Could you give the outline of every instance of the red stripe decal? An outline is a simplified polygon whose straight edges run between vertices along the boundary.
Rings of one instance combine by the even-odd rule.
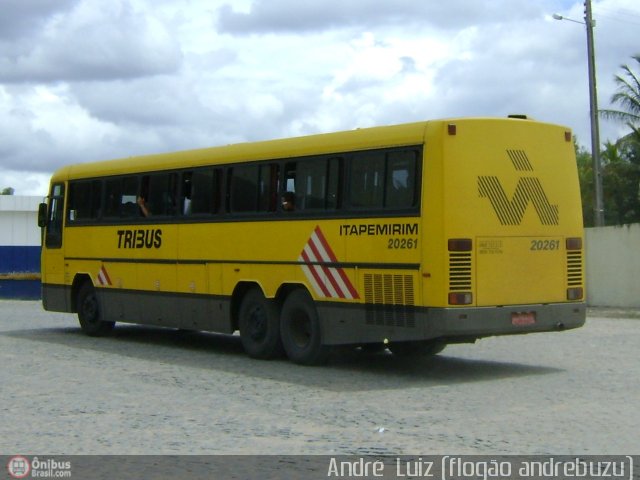
[[[307,275],[311,274],[318,287],[326,297],[331,297],[346,298],[349,296],[354,299],[359,298],[358,292],[351,282],[344,269],[325,265],[328,263],[338,263],[338,260],[321,230],[319,226],[316,226],[301,254],[301,258],[307,265],[308,272]],[[335,291],[335,293],[331,292],[329,287]],[[312,255],[316,259],[311,259]],[[330,284],[327,284],[327,279]]]
[[[106,280],[108,285],[111,285],[112,283],[107,271],[105,267],[103,265],[102,267],[102,271]]]
[[[319,286],[326,297],[331,297],[330,293],[326,287],[323,280],[318,274],[316,270],[315,265],[310,265],[311,261],[306,253],[303,249],[301,255],[304,260],[308,265],[309,270]]]
[[[337,258],[323,234],[319,226],[316,226],[315,232],[325,248],[327,254],[332,262],[338,262]],[[350,293],[353,298],[359,298],[358,294],[345,272],[343,268],[337,268],[335,269],[340,276]]]
[[[339,298],[345,298],[345,295],[337,281],[335,280],[333,271],[334,269],[326,266],[322,264],[318,265],[322,270],[324,274],[329,281],[333,287]],[[318,262],[323,262],[323,259],[321,253],[318,248],[313,239],[309,239],[308,245],[311,249]],[[325,254],[330,255],[325,250]],[[325,247],[322,244],[321,247]]]

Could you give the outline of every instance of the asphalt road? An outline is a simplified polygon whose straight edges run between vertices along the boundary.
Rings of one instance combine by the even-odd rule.
[[[436,358],[413,361],[401,360],[390,355],[347,352],[333,356],[326,367],[301,367],[283,360],[264,362],[245,357],[238,337],[159,329],[119,324],[109,338],[90,338],[81,334],[74,315],[44,312],[38,302],[0,301],[0,454],[324,454],[391,455],[482,454],[633,454],[640,449],[640,319],[637,312],[591,311],[586,326],[574,331],[484,339],[473,345],[452,345]]]

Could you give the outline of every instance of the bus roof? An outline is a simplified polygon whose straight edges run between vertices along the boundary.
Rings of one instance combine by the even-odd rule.
[[[222,146],[166,153],[135,156],[119,159],[76,164],[63,167],[56,171],[53,176],[56,181],[68,178],[88,178],[133,173],[177,169],[181,168],[259,160],[278,159],[300,156],[359,150],[368,148],[415,144],[422,143],[427,122],[417,122],[399,125],[367,128],[341,132],[320,134],[291,138],[233,144]]]
[[[59,181],[69,178],[92,178],[130,173],[159,171],[217,164],[225,164],[243,161],[252,161],[316,155],[406,145],[416,145],[424,142],[428,124],[447,123],[458,121],[478,121],[482,120],[523,121],[492,118],[454,118],[366,128],[353,130],[281,139],[233,144],[222,146],[174,152],[136,156],[118,159],[76,164],[63,167],[54,173],[53,180]]]

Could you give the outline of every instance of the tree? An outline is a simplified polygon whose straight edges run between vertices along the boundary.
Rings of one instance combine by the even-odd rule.
[[[6,187],[8,188],[4,188],[0,193],[0,195],[13,195],[15,191],[12,187]]]
[[[619,141],[614,143],[608,142],[604,145],[604,149],[601,153],[601,164],[603,181],[605,220],[605,225],[619,225],[640,222],[640,144],[628,141]],[[574,142],[581,193],[583,222],[585,227],[594,227],[593,210],[593,171],[591,154],[584,147],[580,146],[574,137]]]
[[[574,136],[574,145],[576,156],[581,194],[583,223],[585,227],[594,227],[593,209],[594,201],[593,195],[594,189],[594,184],[592,162],[592,156],[586,149],[578,144]]]
[[[607,142],[601,157],[602,161],[605,219],[606,225],[619,225],[640,222],[640,166],[638,153],[640,144],[627,141],[623,142],[619,141],[615,143]]]
[[[611,97],[611,103],[620,105],[621,110],[605,109],[599,112],[602,117],[622,122],[626,124],[633,131],[621,140],[640,143],[640,74],[636,73],[627,65],[621,65],[623,73],[615,76],[615,81],[617,85],[617,92]],[[632,57],[640,66],[640,54]]]
[[[618,140],[615,144],[607,143],[602,154],[602,165],[605,217],[605,223],[609,225],[618,225],[628,223],[640,222],[640,74],[635,72],[629,65],[621,65],[622,73],[614,77],[618,89],[611,99],[611,103],[619,106],[620,110],[606,109],[599,112],[602,117],[625,123],[632,130],[629,134]],[[640,54],[632,57],[640,67]]]

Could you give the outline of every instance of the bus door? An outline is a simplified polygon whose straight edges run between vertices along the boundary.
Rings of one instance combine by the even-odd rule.
[[[63,183],[54,183],[51,188],[45,224],[41,269],[42,273],[43,295],[43,303],[45,307],[55,310],[66,307],[63,293],[65,282],[65,274],[63,240],[64,224],[64,195],[65,191]]]

